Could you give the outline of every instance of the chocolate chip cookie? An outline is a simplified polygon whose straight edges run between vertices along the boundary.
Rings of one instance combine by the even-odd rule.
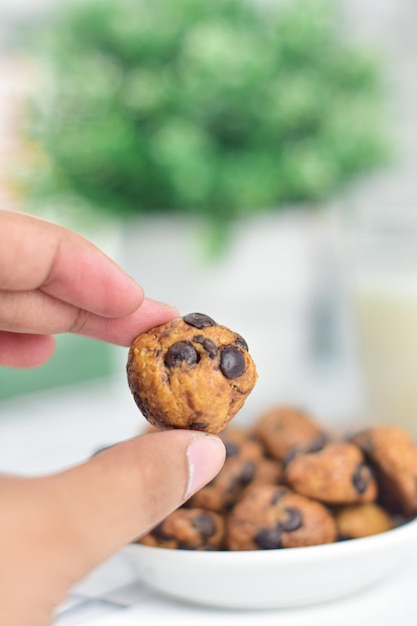
[[[374,469],[380,488],[380,494],[379,501],[387,508],[394,513],[402,514],[408,517],[415,516],[417,512],[417,446],[407,432],[400,427],[387,425],[377,425],[355,435],[352,439],[363,451],[368,458]]]
[[[322,428],[304,412],[295,408],[287,406],[277,406],[270,409],[259,416],[254,425],[253,431],[255,436],[261,441],[267,453],[272,457],[281,460],[285,459],[299,451],[313,450],[320,449],[324,444],[326,440],[326,436]]]
[[[283,486],[261,485],[255,485],[250,487],[233,509],[226,523],[226,547],[230,550],[264,550],[315,545],[334,542],[336,538],[336,526],[333,517],[324,505],[298,494]]]
[[[301,453],[296,455],[286,466],[284,472],[285,482],[298,493],[318,500],[322,502],[334,504],[365,503],[375,501],[377,494],[377,485],[372,471],[359,447],[350,442],[334,442],[326,445],[323,449],[316,452]]]
[[[148,421],[158,429],[183,428],[219,433],[241,408],[255,385],[257,378],[256,366],[248,351],[248,346],[243,337],[224,326],[218,324],[210,317],[201,313],[191,313],[160,326],[138,336],[133,342],[128,355],[127,370],[128,384],[138,407]]]
[[[175,549],[196,550],[216,550],[221,549],[223,543],[224,533],[224,522],[221,516],[212,512],[197,508],[189,509],[181,508],[176,510],[169,515],[157,526],[144,536],[138,540],[138,543],[154,547],[159,547]]]
[[[381,533],[389,530],[393,528],[395,524],[393,519],[386,510],[376,503],[366,503],[368,504],[350,505],[338,508],[334,513],[339,541],[340,540],[359,538]]]

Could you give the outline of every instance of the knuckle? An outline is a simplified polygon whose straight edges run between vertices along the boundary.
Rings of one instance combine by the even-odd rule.
[[[71,325],[69,329],[69,332],[77,334],[81,334],[86,326],[90,316],[88,312],[82,309],[78,308],[74,310],[74,317]]]

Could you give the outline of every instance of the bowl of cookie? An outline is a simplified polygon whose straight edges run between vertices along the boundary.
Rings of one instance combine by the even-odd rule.
[[[304,411],[292,406],[275,405],[255,417],[249,426],[235,426],[230,420],[238,409],[227,411],[213,429],[226,445],[226,458],[223,468],[215,478],[146,534],[124,549],[141,581],[160,592],[179,599],[209,606],[236,609],[263,609],[296,607],[334,600],[361,590],[394,572],[409,556],[409,546],[417,540],[417,446],[405,430],[393,425],[373,425],[356,432],[334,432]],[[142,336],[140,350],[130,352],[128,364],[129,383],[136,403],[154,428],[180,427],[206,429],[208,424],[201,410],[196,423],[191,412],[187,424],[169,424],[173,401],[169,378],[179,379],[198,396],[200,381],[207,389],[211,368],[224,387],[230,406],[242,375],[246,397],[256,381],[256,372],[248,354],[247,344],[240,335],[230,334],[204,314],[191,314],[156,331],[150,337],[158,350],[159,368],[155,374],[155,360],[147,349],[147,337]],[[159,407],[155,406],[158,385],[150,395],[145,384],[147,363],[148,359],[154,378],[167,384]],[[190,370],[195,377],[188,387]],[[181,385],[176,385],[175,394],[180,394]],[[149,395],[154,405],[146,402]],[[197,367],[204,373],[200,378]]]

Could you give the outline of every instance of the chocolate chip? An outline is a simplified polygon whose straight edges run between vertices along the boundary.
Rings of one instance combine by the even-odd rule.
[[[244,338],[240,335],[237,335],[235,340],[235,344],[239,347],[247,351],[249,351],[248,345]]]
[[[295,447],[291,448],[285,455],[282,461],[285,468],[300,452],[296,445]]]
[[[206,484],[205,487],[211,487],[215,485],[218,479],[218,475],[216,475],[213,479]]]
[[[217,354],[218,352],[218,348],[214,342],[207,338],[202,335],[198,335],[193,338],[194,343],[195,342],[201,344],[204,350],[206,351],[210,358],[214,358]]]
[[[292,532],[300,528],[302,524],[302,517],[300,513],[297,509],[291,507],[285,508],[285,513],[289,516],[282,522],[280,522],[280,527],[282,531],[287,532]]]
[[[152,529],[151,534],[158,539],[165,541],[172,539],[172,537],[165,532],[164,531],[164,522],[162,522]]]
[[[235,456],[239,453],[239,447],[236,443],[229,441],[224,441],[224,443],[226,451],[226,458],[230,457]]]
[[[304,446],[295,446],[288,451],[283,459],[284,468],[299,454],[307,454],[319,452],[323,449],[327,442],[325,435],[319,435],[313,440],[308,444]]]
[[[230,494],[234,494],[238,491],[239,491],[240,486],[240,482],[238,477],[236,476],[232,476],[229,480],[225,493]]]
[[[194,312],[196,313],[191,313],[186,315],[182,318],[185,323],[196,328],[201,329],[208,327],[215,326],[217,325],[215,321],[207,315],[200,313]]]
[[[313,441],[304,448],[304,451],[310,453],[318,452],[322,450],[326,444],[327,440],[324,434],[321,434],[316,437]]]
[[[360,494],[364,493],[367,489],[369,484],[369,469],[365,464],[360,464],[356,469],[352,477],[352,481],[353,485],[358,493]]]
[[[195,517],[193,521],[193,524],[201,535],[202,537],[206,538],[210,537],[214,535],[216,531],[216,527],[215,523],[212,518],[208,513],[206,514],[202,513]]]
[[[199,356],[197,352],[193,346],[188,342],[179,341],[173,344],[168,350],[165,356],[164,363],[167,367],[171,368],[180,365],[183,361],[189,365],[195,365],[199,360]]]
[[[191,421],[188,426],[189,429],[194,430],[202,431],[206,431],[209,425],[207,422]]]
[[[234,379],[241,375],[244,372],[246,363],[245,362],[245,358],[243,354],[239,349],[232,347],[228,346],[223,349],[221,354],[220,361],[220,368],[224,376],[229,379]]]
[[[193,546],[188,543],[184,542],[180,541],[182,542],[179,542],[177,547],[181,550],[194,550],[198,547],[197,546]]]
[[[243,466],[242,468],[240,480],[241,480],[241,485],[245,486],[249,484],[253,479],[255,475],[255,466],[253,462],[249,461],[247,461]]]
[[[339,533],[337,536],[337,541],[340,542],[348,541],[352,539],[353,538],[349,536],[344,534]]]
[[[204,349],[211,358],[213,358],[217,355],[218,351],[218,349],[216,345],[211,340],[207,339],[205,339],[205,340],[202,344],[202,345]]]
[[[254,538],[254,543],[261,549],[276,549],[281,547],[281,533],[279,529],[275,528],[261,528],[256,534]]]

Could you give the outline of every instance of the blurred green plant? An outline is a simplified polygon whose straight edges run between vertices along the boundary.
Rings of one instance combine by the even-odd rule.
[[[144,214],[157,211],[196,214],[211,218],[220,230],[236,216],[303,203],[313,207],[348,182],[384,162],[389,152],[384,129],[384,100],[379,61],[344,38],[336,0],[295,0],[264,4],[242,0],[87,0],[67,3],[53,24],[49,24],[36,50],[42,54],[47,80],[33,102],[27,134],[43,153],[27,182],[26,192],[29,197],[79,197],[90,206],[115,215]]]

